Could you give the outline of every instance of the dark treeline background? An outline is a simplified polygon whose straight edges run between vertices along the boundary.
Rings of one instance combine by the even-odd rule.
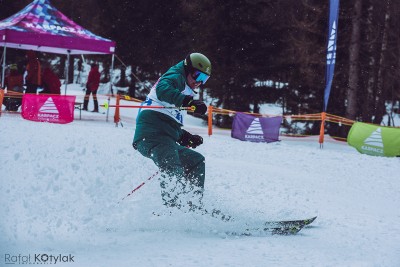
[[[329,7],[329,0],[207,0],[197,1],[175,0],[137,0],[133,1],[121,0],[51,0],[52,4],[71,19],[94,33],[113,40],[117,43],[116,53],[123,62],[132,67],[135,75],[144,81],[153,82],[172,65],[183,59],[188,53],[196,51],[203,53],[209,57],[213,65],[212,77],[207,84],[207,92],[218,101],[219,106],[227,109],[258,112],[260,103],[281,102],[284,114],[300,114],[321,112],[325,85],[325,70]],[[351,119],[380,124],[385,113],[393,114],[393,107],[388,113],[384,104],[396,103],[400,98],[399,82],[400,66],[400,1],[390,0],[341,0],[338,30],[338,47],[335,74],[327,112]],[[29,0],[2,0],[0,6],[0,19],[6,18],[29,4]],[[256,81],[273,81],[273,83],[256,83]],[[106,64],[109,58],[98,58]],[[220,124],[228,124],[222,118]],[[391,125],[389,120],[383,123]]]

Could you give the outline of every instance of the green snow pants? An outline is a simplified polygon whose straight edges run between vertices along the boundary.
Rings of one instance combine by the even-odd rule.
[[[135,145],[138,151],[144,156],[153,160],[162,173],[160,181],[162,199],[167,206],[177,206],[179,209],[187,203],[191,206],[201,207],[204,188],[205,172],[205,159],[203,155],[191,149],[181,146],[171,139],[164,139],[160,142],[159,140],[151,140],[148,139],[137,141]]]

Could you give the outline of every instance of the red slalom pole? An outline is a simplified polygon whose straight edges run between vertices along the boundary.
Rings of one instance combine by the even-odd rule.
[[[150,180],[156,176],[159,172],[158,170],[156,173],[155,173],[144,181],[138,186],[134,189],[128,194],[117,203],[118,204],[122,201],[128,197],[143,186],[145,183],[145,182]]]

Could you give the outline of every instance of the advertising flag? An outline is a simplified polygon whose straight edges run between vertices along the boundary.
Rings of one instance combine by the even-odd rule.
[[[358,122],[355,122],[352,126],[349,132],[347,139],[348,144],[353,147],[357,149],[360,153],[377,156],[381,156],[392,157],[400,156],[400,128],[388,127]]]
[[[233,122],[231,135],[232,137],[243,141],[262,142],[272,142],[279,141],[279,131],[282,120],[282,116],[273,117],[269,118],[265,117],[258,117],[251,115],[240,113],[236,113],[235,117]]]
[[[24,94],[22,101],[22,112],[21,114],[24,119],[35,121],[42,122],[58,123],[63,124],[72,122],[74,119],[74,105],[76,96],[47,95]]]
[[[339,0],[330,0],[329,28],[328,37],[327,53],[326,70],[326,85],[324,93],[324,100],[323,111],[326,112],[330,93],[334,74],[334,70],[336,58],[336,52],[337,34],[338,20]]]

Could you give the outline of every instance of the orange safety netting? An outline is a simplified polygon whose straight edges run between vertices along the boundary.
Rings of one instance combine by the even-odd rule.
[[[258,113],[242,112],[248,114],[255,115],[253,116],[272,117],[281,116],[287,120],[310,121],[321,121],[321,124],[319,138],[319,143],[322,145],[324,141],[325,126],[325,122],[331,122],[351,126],[355,121],[335,115],[329,114],[325,112],[318,113],[312,114],[288,115],[280,115],[262,114]],[[237,111],[219,108],[213,107],[208,111],[212,110],[212,114],[217,114],[233,116],[237,113]],[[212,135],[212,130],[210,126],[212,123],[212,119],[210,119],[210,112],[209,115],[208,122],[209,126],[209,130],[208,128],[209,135]],[[345,138],[337,137],[333,138],[341,140],[346,140]]]
[[[337,123],[340,125],[345,125],[350,126],[356,121],[342,117],[324,112],[312,114],[284,115],[277,115],[256,113],[246,112],[242,112],[242,113],[260,117],[272,117],[281,116],[285,119],[289,120],[304,121],[321,121],[321,124],[319,138],[319,142],[321,145],[324,141],[325,126],[325,122],[330,122]],[[239,112],[237,111],[231,110],[215,107],[210,105],[208,108],[208,135],[212,136],[213,114],[227,115],[232,116]],[[120,106],[120,99],[127,101],[137,102],[139,103],[144,101],[127,95],[121,95],[117,94],[116,97],[116,101],[114,117],[114,123],[118,124],[120,121],[120,111],[119,109],[124,106]],[[5,95],[4,90],[0,89],[0,104],[5,96],[10,97],[21,98],[23,94],[15,92],[10,91]],[[111,95],[104,94],[106,95],[97,95],[100,97],[110,97]],[[346,140],[345,138],[335,137],[333,138],[341,140]],[[298,136],[307,136],[305,135],[295,135]]]
[[[0,87],[0,112],[1,114],[1,110],[4,96],[4,89],[1,89]]]
[[[247,112],[242,112],[245,114],[250,114],[255,116],[264,117],[272,117],[281,116],[287,120],[308,121],[321,121],[321,125],[319,139],[320,144],[324,143],[325,122],[331,122],[351,126],[355,121],[335,115],[329,114],[324,112],[312,114],[286,115],[276,115],[255,113]],[[215,107],[210,105],[208,108],[208,134],[212,135],[213,114],[227,115],[232,116],[239,112],[237,111],[231,110]],[[126,95],[121,95],[121,99],[128,101],[141,102],[143,101]],[[119,98],[117,98],[116,112],[119,118]],[[345,140],[345,138],[333,137],[336,139]],[[296,136],[301,136],[300,134]]]

